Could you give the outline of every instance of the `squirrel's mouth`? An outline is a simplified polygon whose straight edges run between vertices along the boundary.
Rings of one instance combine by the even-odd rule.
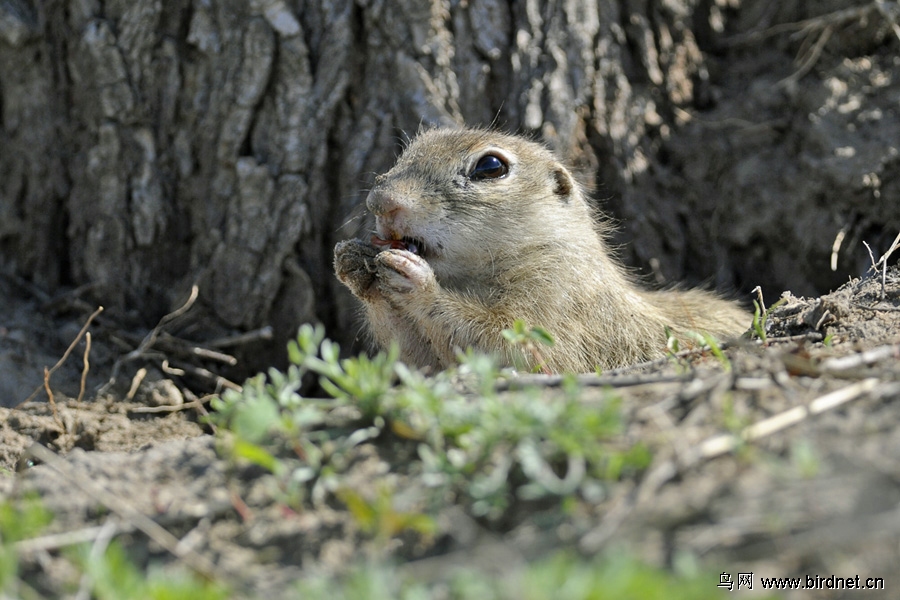
[[[371,243],[377,248],[386,249],[399,249],[407,251],[420,256],[424,256],[426,252],[426,247],[423,241],[415,238],[405,237],[398,239],[384,239],[374,234],[371,239]]]

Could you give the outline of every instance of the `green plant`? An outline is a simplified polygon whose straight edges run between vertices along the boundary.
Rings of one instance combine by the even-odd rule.
[[[753,299],[754,312],[752,322],[752,329],[765,346],[766,340],[765,323],[767,314],[757,301]]]
[[[751,329],[765,346],[767,342],[766,325],[771,310],[786,302],[786,298],[781,298],[767,309],[763,303],[762,292],[758,287],[759,299],[753,301],[754,313],[751,325]]]
[[[688,335],[693,338],[702,346],[707,347],[712,354],[720,363],[726,371],[731,371],[731,362],[725,354],[715,337],[706,332],[688,332]]]
[[[371,359],[365,355],[339,360],[340,350],[339,345],[325,338],[324,329],[320,326],[313,328],[307,324],[300,328],[296,341],[288,343],[288,358],[302,372],[308,371],[319,375],[319,382],[323,389],[337,400],[353,401],[366,415],[373,416],[379,413],[379,402],[385,397],[394,380],[394,371],[399,351],[396,344],[392,345],[387,353],[381,352]]]
[[[216,600],[230,597],[229,591],[223,584],[205,581],[179,567],[164,572],[160,569],[152,569],[147,573],[142,572],[128,557],[121,545],[113,541],[99,553],[95,545],[85,544],[63,551],[63,555],[86,577],[82,579],[82,592],[100,600],[118,600],[124,598],[138,598],[150,600]],[[54,517],[36,496],[27,496],[15,501],[0,502],[0,598],[40,599],[41,595],[20,578],[16,543],[29,540],[41,534]]]
[[[680,342],[669,326],[664,326],[664,330],[666,338],[666,355],[673,359],[680,351]]]
[[[389,432],[417,444],[419,464],[413,466],[437,499],[450,493],[464,500],[475,515],[499,518],[513,500],[588,495],[604,481],[646,467],[650,455],[643,446],[620,448],[609,442],[621,431],[619,400],[610,394],[598,405],[584,405],[572,379],[563,398],[546,399],[533,390],[498,395],[495,384],[501,373],[492,357],[470,351],[460,356],[460,368],[428,377],[398,362],[396,349],[376,356],[339,359],[339,347],[325,338],[322,329],[303,326],[289,349],[290,367],[285,374],[273,370],[248,381],[242,392],[227,392],[211,404],[216,412],[211,420],[230,434],[228,446],[234,458],[260,465],[275,475],[285,497],[296,503],[315,493],[325,493],[320,481],[330,477],[328,489],[340,489],[340,473],[356,445]],[[343,499],[363,524],[393,513],[383,499],[374,501],[343,491]],[[331,399],[310,399],[299,396],[302,378],[313,373]],[[519,324],[513,337],[521,342],[546,340],[546,333]],[[351,415],[355,409],[357,417],[328,427],[336,410]],[[389,518],[409,525],[419,529],[422,521]]]
[[[133,563],[120,544],[113,540],[102,553],[96,553],[91,545],[81,545],[69,553],[71,559],[89,578],[88,592],[99,600],[118,600],[126,598],[153,600],[218,600],[232,597],[230,591],[224,584],[206,581],[180,568],[166,570],[151,567],[148,571],[144,572]]]
[[[665,356],[668,362],[673,365],[677,372],[683,374],[689,372],[691,368],[690,361],[685,357],[679,355],[681,349],[681,345],[678,338],[669,326],[665,326],[664,331],[666,338],[666,345]]]
[[[489,574],[487,569],[472,568],[447,570],[438,581],[426,582],[402,575],[400,570],[389,565],[372,563],[355,568],[346,578],[321,577],[300,582],[297,587],[297,597],[324,597],[341,599],[378,600],[393,598],[407,600],[435,597],[435,593],[458,600],[543,600],[549,598],[561,600],[721,600],[730,597],[728,592],[716,586],[720,579],[717,573],[699,570],[696,566],[668,571],[641,562],[622,553],[584,559],[572,552],[559,551],[543,558],[497,574]]]
[[[377,496],[374,501],[369,501],[350,487],[340,488],[337,492],[338,497],[353,515],[363,531],[376,537],[378,541],[382,543],[402,532],[408,530],[415,531],[428,539],[436,533],[436,525],[434,519],[426,515],[413,512],[402,512],[395,510],[392,491],[385,486],[381,486]]]
[[[822,460],[815,447],[809,439],[801,439],[792,443],[790,447],[790,463],[796,473],[802,477],[809,479],[819,474],[822,468]]]
[[[700,350],[708,349],[713,355],[723,366],[726,371],[731,371],[731,365],[729,360],[720,347],[717,340],[710,334],[706,332],[687,331],[686,336],[696,342]],[[665,354],[667,359],[674,365],[679,373],[688,373],[691,368],[691,363],[688,357],[680,355],[680,342],[678,338],[670,328],[666,325],[665,332],[667,341]]]
[[[724,591],[716,588],[717,576],[713,574],[696,572],[677,574],[642,563],[623,554],[611,554],[606,558],[590,561],[580,560],[569,552],[560,552],[534,565],[526,574],[522,586],[525,599],[552,598],[570,600],[695,600],[726,598]]]
[[[15,543],[38,535],[52,520],[52,514],[47,510],[36,496],[28,496],[16,502],[8,501],[0,502],[0,597],[37,597],[19,578],[19,558],[15,548]]]
[[[538,327],[529,328],[523,319],[515,319],[512,328],[502,330],[503,337],[514,346],[519,347],[526,353],[531,355],[535,363],[534,370],[549,374],[550,371],[539,349],[540,345],[551,347],[555,344],[555,340],[545,329]],[[524,370],[524,364],[516,364],[517,367]]]

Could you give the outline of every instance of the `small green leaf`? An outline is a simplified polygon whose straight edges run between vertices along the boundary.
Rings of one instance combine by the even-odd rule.
[[[281,463],[270,453],[260,446],[241,439],[235,439],[232,448],[233,455],[237,458],[242,459],[264,468],[269,471],[276,474],[280,471]]]
[[[752,323],[752,327],[758,338],[765,344],[766,342],[765,324],[766,320],[766,316],[760,304],[755,300],[753,300],[754,312]]]
[[[678,339],[673,332],[669,326],[664,326],[664,330],[666,338],[666,344],[667,352],[672,355],[677,354],[680,350],[680,344]]]
[[[287,351],[288,349],[288,358],[290,362],[294,365],[298,365],[302,364],[303,360],[303,353],[300,348],[297,342],[292,340],[288,344]]]
[[[546,330],[540,327],[535,327],[531,329],[531,338],[549,347],[554,345],[555,341],[551,334]]]
[[[374,532],[377,525],[376,520],[376,513],[374,507],[369,503],[360,495],[351,489],[343,488],[337,492],[338,498],[344,503],[359,525],[361,529],[370,533]]]
[[[280,412],[274,399],[263,397],[248,401],[238,406],[233,417],[232,428],[237,435],[252,442],[257,442],[265,438],[270,433],[272,429],[277,427],[280,416]]]
[[[527,326],[524,320],[520,319],[516,319],[513,324],[513,329],[516,334],[522,336],[526,335],[527,331]]]

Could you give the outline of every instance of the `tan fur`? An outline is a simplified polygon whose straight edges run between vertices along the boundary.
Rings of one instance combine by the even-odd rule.
[[[388,173],[377,178],[366,204],[376,217],[376,233],[383,239],[415,238],[426,243],[422,257],[402,248],[384,250],[363,239],[340,242],[335,249],[335,272],[366,307],[368,321],[377,345],[384,347],[396,339],[404,361],[420,367],[445,368],[456,362],[456,352],[469,347],[498,355],[507,363],[522,362],[534,367],[534,358],[511,346],[500,333],[517,319],[545,329],[554,336],[556,345],[539,349],[548,367],[555,372],[584,372],[617,367],[662,355],[666,347],[665,326],[680,334],[702,330],[721,338],[738,336],[750,323],[750,316],[732,302],[700,290],[653,292],[640,289],[612,256],[604,241],[606,230],[593,216],[585,195],[566,168],[546,148],[523,138],[482,130],[433,130],[418,134]],[[509,163],[509,173],[502,178],[477,180],[469,176],[478,159],[492,153]]]

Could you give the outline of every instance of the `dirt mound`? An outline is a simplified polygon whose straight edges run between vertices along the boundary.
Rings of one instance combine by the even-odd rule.
[[[225,581],[249,596],[289,597],[295,582],[311,574],[339,573],[373,555],[405,561],[404,572],[424,581],[438,581],[456,569],[502,568],[513,578],[520,565],[555,548],[574,548],[590,554],[624,546],[651,563],[669,565],[686,552],[727,573],[751,572],[764,577],[834,574],[889,578],[898,560],[897,473],[900,468],[900,402],[900,268],[885,274],[852,281],[830,295],[809,299],[790,296],[767,316],[767,342],[737,342],[720,353],[696,349],[607,374],[581,376],[580,401],[590,403],[612,390],[622,400],[625,440],[641,440],[653,453],[653,463],[639,475],[624,477],[593,498],[578,497],[577,508],[515,500],[501,522],[473,517],[460,499],[430,509],[438,529],[428,536],[399,533],[386,539],[366,532],[348,502],[327,491],[307,494],[300,511],[278,496],[272,475],[260,467],[239,467],[217,450],[217,438],[203,433],[195,411],[108,399],[90,403],[56,398],[56,414],[46,402],[3,411],[0,452],[7,469],[19,464],[20,474],[3,476],[4,497],[14,499],[36,491],[56,516],[48,533],[83,534],[95,543],[101,529],[120,538],[137,564],[185,564]],[[396,503],[407,508],[423,486],[415,442],[388,432],[353,446],[336,478],[363,497],[375,498],[389,481]],[[54,596],[71,583],[72,571],[55,538],[45,537],[22,553],[23,577],[37,589]],[[527,383],[543,391],[543,402],[560,396],[559,378],[523,375],[512,387]],[[31,439],[58,450],[63,458],[43,449],[22,454]]]

